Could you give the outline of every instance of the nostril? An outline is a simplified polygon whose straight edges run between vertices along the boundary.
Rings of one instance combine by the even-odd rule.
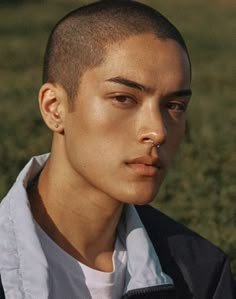
[[[142,139],[144,140],[143,141],[146,143],[153,143],[153,142],[150,138],[146,137]]]
[[[161,128],[157,131],[151,130],[147,130],[143,132],[140,132],[139,138],[138,138],[141,143],[148,144],[163,144],[165,142],[166,136],[166,131],[164,127],[162,128]]]

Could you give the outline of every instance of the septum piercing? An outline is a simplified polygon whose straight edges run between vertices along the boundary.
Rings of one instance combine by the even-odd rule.
[[[157,143],[159,144],[156,144],[152,143],[152,147],[156,147],[158,150],[161,146],[161,144]]]

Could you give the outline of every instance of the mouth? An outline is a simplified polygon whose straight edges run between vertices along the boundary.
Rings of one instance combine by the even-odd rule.
[[[164,167],[159,159],[152,159],[154,158],[143,156],[145,157],[139,157],[126,162],[126,165],[137,174],[141,176],[152,177],[156,176],[161,170]]]

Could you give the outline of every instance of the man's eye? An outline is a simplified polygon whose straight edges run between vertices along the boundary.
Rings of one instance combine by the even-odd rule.
[[[114,104],[126,106],[128,106],[128,107],[133,105],[137,103],[136,102],[135,98],[131,97],[132,96],[122,95],[114,95],[112,98]]]
[[[167,104],[167,108],[176,112],[182,112],[186,111],[187,108],[185,104],[183,104],[175,102],[172,102]]]
[[[119,96],[114,96],[114,100],[115,100],[121,103],[131,102],[135,101],[130,97],[125,95],[117,95]]]

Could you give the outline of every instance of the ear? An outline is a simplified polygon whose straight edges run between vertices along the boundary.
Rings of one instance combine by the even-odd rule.
[[[64,129],[64,123],[63,123],[67,109],[67,94],[63,87],[57,84],[49,83],[44,83],[40,89],[39,94],[39,98],[38,96],[40,110],[45,123],[52,131],[60,133],[63,133]]]

